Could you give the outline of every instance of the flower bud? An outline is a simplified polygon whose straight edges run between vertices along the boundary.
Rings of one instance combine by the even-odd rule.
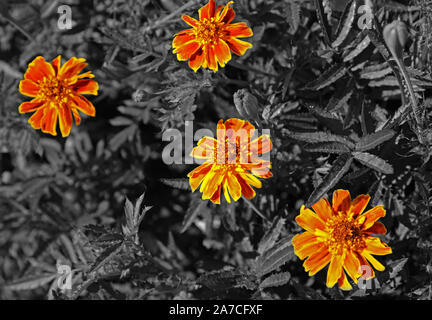
[[[408,31],[406,26],[404,22],[396,20],[391,23],[385,26],[383,32],[383,36],[386,44],[393,56],[401,61],[403,57],[403,49],[407,43],[408,37]]]
[[[234,103],[237,110],[240,115],[246,120],[253,120],[259,123],[260,122],[259,109],[259,103],[257,98],[245,89],[241,89],[234,93]]]

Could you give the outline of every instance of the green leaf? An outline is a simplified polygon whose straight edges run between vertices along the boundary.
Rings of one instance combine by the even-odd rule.
[[[323,2],[322,0],[315,0],[315,7],[318,19],[319,22],[322,28],[325,42],[330,46],[331,40],[330,36],[331,34],[331,27],[328,21],[327,16],[324,9]]]
[[[361,138],[361,140],[356,144],[355,149],[357,151],[366,151],[374,148],[391,139],[396,133],[396,132],[390,129],[384,129],[384,130],[371,134]]]
[[[318,201],[326,193],[338,183],[339,181],[349,169],[352,162],[352,156],[347,153],[339,156],[334,162],[331,168],[328,173],[323,179],[319,186],[314,190],[307,201],[306,206],[310,207]]]
[[[343,57],[343,61],[346,62],[352,61],[353,59],[359,55],[365,50],[368,48],[371,43],[371,39],[367,36],[365,32],[361,32],[356,38],[353,42],[354,43],[351,44],[355,46],[353,50],[349,50],[344,51]],[[363,39],[361,41],[357,40],[359,39]]]
[[[393,167],[384,160],[381,158],[372,154],[363,152],[353,152],[353,157],[361,163],[375,170],[385,174],[393,174],[394,172]]]
[[[284,272],[280,273],[277,273],[270,276],[266,278],[261,282],[259,286],[261,290],[262,289],[272,287],[279,287],[286,284],[291,278],[291,274],[288,272]]]

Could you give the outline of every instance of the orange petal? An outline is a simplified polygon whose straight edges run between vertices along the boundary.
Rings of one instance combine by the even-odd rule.
[[[228,37],[248,37],[253,36],[253,32],[246,23],[242,22],[231,24],[230,24],[226,26],[225,30]]]
[[[224,175],[219,173],[214,170],[211,170],[205,177],[202,183],[200,188],[200,192],[202,192],[202,199],[210,199],[217,190],[217,189],[220,185],[221,184],[224,177]],[[214,169],[214,166],[211,168]]]
[[[43,107],[45,108],[40,108],[30,117],[28,121],[34,129],[40,129],[41,127],[41,121],[45,113],[45,111],[49,108],[47,107]]]
[[[326,284],[329,288],[333,287],[341,276],[342,271],[343,273],[342,267],[343,267],[342,263],[344,259],[344,255],[333,255],[331,259],[331,260],[327,275],[327,279]]]
[[[312,276],[318,272],[326,266],[331,260],[331,256],[327,249],[324,249],[320,251],[317,251],[308,258],[303,264],[304,267],[306,272],[309,272],[309,276]]]
[[[56,108],[55,107],[52,107],[48,108],[40,122],[41,124],[41,128],[42,132],[52,134],[50,135],[56,136],[57,134],[56,129],[58,113]]]
[[[349,251],[346,255],[344,263],[344,268],[347,273],[356,284],[358,280],[358,279],[361,275],[360,273],[359,275],[360,262],[354,254],[350,252]]]
[[[225,39],[232,52],[239,56],[240,56],[244,55],[247,50],[252,47],[252,44],[235,38],[234,37],[230,37],[230,38]]]
[[[363,226],[364,230],[366,230],[373,226],[376,221],[381,218],[385,216],[386,212],[382,205],[379,205],[366,212],[357,218],[360,222],[364,219]]]
[[[272,143],[270,137],[267,135],[263,135],[256,139],[250,143],[250,152],[256,155],[260,155],[269,152],[272,148]]]
[[[205,57],[204,52],[202,48],[200,48],[190,57],[189,62],[189,67],[195,71],[193,72],[197,72],[198,69],[202,66],[205,59]]]
[[[61,55],[58,55],[52,62],[52,66],[54,70],[56,76],[57,76],[61,66]]]
[[[313,205],[312,206],[313,210],[315,211],[322,221],[326,221],[332,217],[333,215],[332,207],[330,205],[327,199],[325,198],[323,198]]]
[[[360,263],[361,270],[360,268],[359,271],[363,280],[367,280],[371,279],[375,277],[375,273],[373,269],[367,260],[360,254],[357,253],[355,254]]]
[[[241,192],[243,196],[245,196],[246,199],[250,199],[254,198],[256,194],[252,187],[239,175],[236,175],[238,181],[241,187]]]
[[[220,204],[221,187],[221,186],[222,185],[218,185],[217,189],[213,195],[210,199],[213,203],[218,204]]]
[[[233,9],[228,7],[235,2],[233,1],[231,1],[227,3],[221,12],[220,11],[218,18],[217,16],[217,20],[222,22],[226,24],[229,24],[235,17],[235,13]]]
[[[372,265],[375,269],[379,271],[383,271],[385,270],[385,266],[383,265],[370,254],[365,252],[362,253],[362,254]]]
[[[297,256],[302,260],[308,256],[310,256],[314,253],[319,251],[326,250],[326,247],[325,243],[318,241],[314,240],[316,241],[312,241],[307,244],[300,247],[295,248],[294,251]]]
[[[175,37],[172,44],[173,48],[181,47],[183,45],[190,41],[195,39],[197,37],[193,34],[189,32],[191,32],[194,30],[192,29],[187,29],[191,31],[187,32],[184,32],[175,36]]]
[[[294,250],[302,248],[304,246],[310,245],[308,244],[311,243],[317,243],[317,236],[307,231],[300,234],[297,234],[291,241],[294,248]]]
[[[199,17],[200,21],[204,20],[205,19],[209,19],[215,16],[216,9],[214,0],[209,0],[209,1],[206,5],[199,9]]]
[[[54,69],[50,63],[46,62],[44,58],[40,56],[38,56],[28,65],[28,69],[24,75],[24,79],[27,79],[36,82],[41,81],[43,78],[56,76],[55,75],[55,73]]]
[[[72,115],[71,110],[66,106],[64,106],[59,109],[59,118],[60,130],[62,134],[62,137],[67,137],[70,133],[73,123]]]
[[[40,89],[39,85],[33,81],[28,79],[26,79],[21,81],[20,80],[19,89],[20,93],[27,96],[32,97],[36,97]]]
[[[384,224],[380,222],[375,222],[371,227],[366,230],[365,231],[365,232],[373,234],[381,234],[385,235],[387,232],[387,230]]]
[[[60,69],[58,74],[58,78],[62,80],[65,79],[72,78],[76,76],[88,65],[85,61],[87,60],[83,58],[79,58],[73,57],[67,61]]]
[[[342,271],[342,275],[341,276],[338,280],[338,283],[339,287],[343,290],[351,290],[352,288],[351,284],[348,281],[344,271]]]
[[[296,218],[297,223],[303,228],[308,231],[314,234],[316,229],[322,230],[325,230],[325,226],[323,221],[319,218],[319,216],[312,211],[313,210],[307,209],[303,204],[300,211],[300,214]]]
[[[187,175],[189,178],[189,183],[191,187],[192,191],[195,191],[212,168],[212,164],[202,164],[202,165],[198,167],[193,170]]]
[[[189,59],[200,47],[200,45],[198,42],[194,41],[190,41],[182,46],[177,48],[173,51],[173,53],[177,53],[177,59],[180,61],[185,61]]]
[[[22,113],[26,113],[35,111],[44,105],[44,102],[36,99],[31,100],[33,101],[27,102],[23,102],[19,107],[19,112]]]
[[[227,188],[230,194],[234,201],[238,201],[241,196],[242,192],[241,186],[235,175],[230,172],[228,172],[227,181]]]
[[[182,17],[183,21],[184,21],[189,25],[193,27],[197,27],[199,23],[198,22],[197,20],[185,14],[183,14]]]
[[[81,116],[79,114],[78,110],[75,108],[71,108],[73,116],[74,116],[75,120],[75,124],[78,126],[81,122]]]
[[[244,179],[246,183],[253,186],[257,188],[261,188],[262,186],[262,185],[261,181],[257,179],[257,178],[252,175],[248,173],[240,173],[240,176]]]
[[[99,86],[97,82],[93,80],[87,79],[81,79],[76,82],[73,86],[74,90],[79,94],[88,94],[97,95],[98,93]]]
[[[95,108],[91,102],[84,97],[82,96],[78,96],[78,95],[73,97],[73,102],[76,104],[76,108],[80,111],[90,116],[94,117],[96,112]]]
[[[376,237],[369,237],[367,238],[366,239],[366,246],[365,250],[372,254],[377,255],[385,255],[390,254],[392,253],[392,249],[385,243],[378,238]]]
[[[354,217],[362,213],[366,207],[370,200],[370,196],[368,195],[359,195],[353,200],[351,204],[350,211],[353,215]]]
[[[224,67],[227,62],[231,60],[231,54],[230,49],[226,42],[224,40],[220,39],[219,40],[217,44],[214,49],[214,50],[217,60],[222,68],[223,67]]]
[[[215,73],[218,69],[218,66],[215,54],[214,48],[213,48],[210,46],[208,46],[205,51],[205,60],[206,58],[208,68],[214,71]]]
[[[333,206],[333,210],[336,212],[347,212],[349,209],[351,204],[351,200],[349,191],[340,189],[334,191],[333,196],[332,204]]]

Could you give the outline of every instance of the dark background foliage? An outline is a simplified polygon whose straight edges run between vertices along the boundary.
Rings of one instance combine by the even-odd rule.
[[[182,12],[194,16],[204,1],[160,0],[129,0],[9,1],[1,0],[0,10],[0,299],[205,299],[237,298],[274,299],[358,299],[383,298],[432,299],[431,271],[432,227],[431,207],[431,86],[432,3],[427,0],[373,1],[375,17],[370,30],[359,30],[357,9],[364,1],[237,0],[234,5],[238,21],[247,21],[254,31],[253,48],[242,57],[235,57],[217,73],[201,70],[195,73],[170,52],[173,35],[186,27],[180,18]],[[383,239],[393,248],[393,253],[380,259],[388,268],[378,273],[372,289],[345,292],[325,287],[325,270],[310,278],[304,271],[301,262],[293,253],[290,239],[302,229],[294,221],[302,204],[310,204],[337,188],[349,189],[353,197],[364,192],[372,195],[371,205],[383,204],[388,214],[382,219],[389,232]],[[191,193],[185,176],[195,165],[165,165],[160,157],[163,149],[162,132],[169,127],[184,130],[185,120],[194,120],[194,128],[214,128],[217,121],[231,117],[246,118],[261,128],[270,128],[274,145],[272,152],[273,178],[265,181],[253,200],[217,206],[202,200],[199,193]],[[18,84],[29,62],[40,54],[50,61],[60,53],[66,60],[73,56],[86,58],[100,85],[100,95],[90,100],[96,105],[97,117],[87,118],[66,139],[46,135],[32,129],[27,122],[28,116],[18,114],[18,105],[26,99],[18,93]],[[384,43],[381,29],[397,18],[407,24],[410,33],[403,60],[410,78],[404,79]],[[70,265],[73,272],[73,290],[58,290],[58,265]],[[57,8],[62,3],[72,7],[73,29],[59,30]],[[414,106],[406,82],[410,82],[419,101]]]

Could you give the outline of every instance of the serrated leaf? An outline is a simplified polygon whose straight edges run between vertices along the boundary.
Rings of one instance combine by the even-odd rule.
[[[191,191],[188,179],[181,179],[183,178],[175,179],[168,179],[164,178],[159,180],[161,181],[161,182],[168,186],[178,189],[186,191]]]
[[[345,145],[341,143],[335,142],[326,142],[322,143],[319,143],[311,145],[305,146],[304,149],[309,152],[321,153],[340,154],[346,153],[350,152],[350,149]]]
[[[315,7],[318,19],[323,31],[324,37],[325,42],[330,46],[331,42],[331,27],[329,23],[324,9],[323,2],[322,0],[315,0]]]
[[[278,241],[274,246],[265,252],[257,258],[256,263],[256,270],[258,277],[261,277],[273,271],[274,271],[294,257],[294,253],[293,248],[291,242],[292,236],[287,236]]]
[[[262,289],[272,287],[278,287],[284,285],[290,281],[291,275],[289,272],[283,272],[281,273],[277,273],[270,276],[266,278],[260,283],[259,287]]]
[[[109,144],[110,150],[111,148],[114,152],[115,151],[128,140],[130,140],[134,135],[138,128],[139,127],[135,124],[125,128],[119,132],[113,137],[110,139]]]
[[[319,143],[334,142],[338,142],[345,145],[350,149],[354,149],[355,146],[353,142],[343,137],[324,132],[295,132],[285,129],[282,133],[287,136],[293,139],[311,143]]]
[[[286,220],[282,218],[279,218],[274,221],[269,229],[259,242],[257,251],[261,254],[263,253],[273,246],[276,242],[281,233],[282,229],[285,224]]]
[[[346,73],[347,69],[346,68],[343,64],[336,64],[331,67],[325,71],[315,80],[311,82],[304,87],[304,90],[316,91],[324,88],[327,87],[343,77]]]
[[[384,130],[371,134],[361,138],[359,142],[356,143],[355,150],[358,151],[366,151],[374,148],[391,139],[396,133],[396,132],[390,129],[384,129]]]
[[[358,43],[355,46],[353,50],[347,51],[344,52],[343,59],[344,62],[348,62],[352,60],[362,53],[362,52],[368,48],[371,43],[371,42],[370,38],[366,35],[365,37],[363,32],[358,36],[363,36],[362,40]],[[353,41],[356,42],[356,40]]]
[[[336,185],[349,169],[353,159],[350,154],[346,153],[339,156],[334,162],[331,168],[328,173],[323,179],[319,186],[314,190],[307,201],[306,206],[310,207],[318,201],[326,193],[332,188]]]
[[[339,25],[337,29],[337,37],[333,43],[332,42],[332,47],[335,48],[339,47],[344,41],[348,36],[349,32],[351,31],[354,20],[356,15],[357,3],[355,0],[350,0],[350,1],[346,6],[339,23]]]
[[[385,174],[393,174],[394,172],[393,167],[384,160],[381,158],[372,154],[363,152],[353,152],[353,154],[354,158],[363,164],[375,170]]]
[[[194,221],[197,215],[201,212],[207,209],[207,201],[202,200],[200,195],[198,194],[199,195],[193,197],[183,220],[182,227],[180,233],[184,233],[190,226]]]
[[[43,286],[49,283],[53,280],[59,275],[56,274],[50,274],[46,275],[41,275],[23,279],[7,284],[4,286],[10,290],[18,291],[25,290],[30,290],[38,288]]]

